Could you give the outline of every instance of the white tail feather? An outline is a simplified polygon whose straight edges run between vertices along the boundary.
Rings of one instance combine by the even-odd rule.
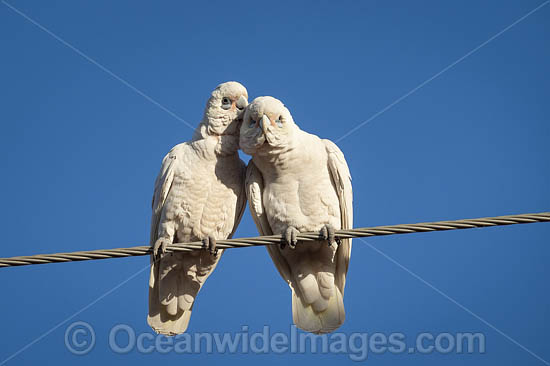
[[[310,304],[305,303],[297,294],[293,289],[292,293],[292,302],[293,320],[296,326],[302,330],[318,334],[327,333],[334,331],[344,323],[345,319],[345,312],[343,300],[340,290],[335,286],[333,286],[334,291],[328,300],[328,305],[324,306],[325,310],[319,312],[313,309],[318,307],[317,302]]]

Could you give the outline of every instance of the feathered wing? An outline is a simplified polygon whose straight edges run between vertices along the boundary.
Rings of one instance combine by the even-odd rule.
[[[311,267],[295,269],[301,272],[313,274],[314,276],[306,276],[301,279],[295,278],[287,259],[276,245],[268,245],[267,249],[280,274],[288,283],[292,291],[292,306],[294,323],[301,329],[316,333],[326,333],[334,330],[342,324],[345,318],[343,299],[345,280],[351,253],[351,239],[343,239],[335,254],[336,268],[334,275],[334,283],[338,290],[334,289],[332,274],[327,272],[317,272]],[[351,178],[346,162],[342,153],[335,144],[325,139],[324,143],[328,156],[328,167],[334,188],[338,196],[341,214],[341,225],[343,229],[352,227],[353,220]],[[266,215],[262,195],[264,187],[263,180],[261,173],[251,160],[248,166],[246,178],[246,191],[252,216],[261,235],[269,235],[273,234]],[[319,299],[309,304],[303,299],[312,298],[311,294]],[[323,251],[317,255],[324,256]],[[303,262],[302,266],[307,265]]]
[[[344,156],[340,149],[331,140],[322,140],[325,145],[328,156],[328,166],[331,176],[333,185],[337,193],[339,201],[341,217],[341,230],[349,229],[353,228],[353,194],[352,190],[351,175]],[[336,268],[335,281],[343,297],[348,268],[351,255],[351,239],[342,239],[337,251],[336,256],[337,266]]]
[[[174,166],[176,161],[176,151],[172,151],[164,157],[159,174],[156,178],[152,200],[152,215],[150,235],[150,244],[154,245],[158,237],[158,230],[164,204],[171,188],[174,178],[175,170]]]
[[[264,185],[263,178],[261,173],[252,160],[250,160],[247,169],[245,184],[247,197],[251,214],[261,236],[269,235],[273,235],[273,231],[268,221],[263,200],[263,195]],[[272,260],[281,276],[288,284],[292,292],[292,299],[293,319],[297,326],[303,329],[305,328],[298,319],[299,317],[296,313],[297,306],[296,299],[301,296],[299,287],[294,283],[291,269],[287,260],[281,252],[278,245],[266,245],[266,248]]]
[[[235,219],[233,228],[230,234],[227,239],[231,239],[237,229],[238,225],[239,225],[245,210],[247,200],[246,187],[244,184],[241,184],[241,189],[238,195],[237,200]],[[244,182],[245,177],[247,169],[245,164],[241,159],[241,170],[243,174],[243,178],[242,182]]]
[[[308,258],[301,261],[299,267],[294,269],[294,273],[297,291],[293,295],[293,319],[297,326],[304,330],[316,333],[326,333],[331,332],[340,327],[345,322],[345,309],[343,300],[346,277],[351,253],[351,239],[342,239],[335,253],[325,246],[321,246],[319,251],[310,254]],[[335,144],[328,140],[322,140],[327,153],[327,165],[332,185],[337,197],[340,210],[340,228],[345,229],[352,228],[353,218],[351,176],[343,154]]]
[[[149,287],[149,306],[148,323],[158,333],[169,335],[184,333],[188,326],[196,296],[204,283],[216,267],[224,250],[220,250],[216,256],[212,256],[207,252],[185,253],[175,253],[167,255],[156,262],[151,255],[151,269]],[[155,185],[152,204],[151,245],[159,238],[159,226],[163,217],[166,201],[171,191],[176,170],[183,167],[176,168],[176,163],[183,164],[186,144],[181,144],[170,152],[164,159],[158,176]],[[243,186],[238,192],[233,225],[229,237],[233,235],[242,217],[246,202],[246,197]],[[244,176],[244,163],[241,162],[241,170]]]
[[[191,311],[185,311],[181,314],[171,315],[167,312],[167,304],[165,300],[161,300],[161,292],[177,286],[177,280],[170,276],[167,278],[163,271],[168,263],[177,266],[178,259],[174,255],[155,260],[152,254],[150,258],[151,266],[149,285],[149,311],[147,320],[150,326],[158,333],[171,335],[180,333],[186,330],[190,319]],[[172,187],[176,170],[176,162],[178,149],[176,147],[163,159],[160,172],[156,179],[155,184],[152,202],[152,214],[150,236],[150,243],[152,247],[159,237],[159,227],[165,203]]]
[[[273,235],[272,229],[268,221],[264,205],[262,196],[264,188],[263,178],[261,173],[252,160],[250,160],[247,167],[245,183],[245,188],[251,214],[259,232],[262,236]],[[290,270],[289,266],[286,260],[282,255],[279,249],[276,245],[267,245],[266,247],[281,276],[291,285]]]

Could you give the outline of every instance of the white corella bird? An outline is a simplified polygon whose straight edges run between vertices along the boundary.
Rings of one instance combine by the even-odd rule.
[[[246,191],[252,216],[260,233],[264,235],[283,234],[284,241],[280,246],[268,245],[267,249],[280,274],[291,288],[293,320],[297,327],[309,332],[318,333],[332,332],[343,324],[345,317],[343,298],[347,272],[351,253],[351,239],[335,240],[334,230],[352,228],[353,217],[351,176],[343,154],[334,143],[303,131],[295,124],[289,111],[282,102],[272,97],[258,97],[247,107],[240,131],[240,148],[251,156],[246,175]],[[320,231],[319,241],[297,241],[296,237],[299,232]]]
[[[247,196],[244,191],[245,165],[238,155],[239,129],[248,96],[244,86],[236,82],[226,82],[218,86],[212,93],[207,103],[203,118],[190,141],[175,146],[165,157],[155,184],[152,206],[151,241],[153,248],[149,287],[149,306],[148,323],[158,334],[173,335],[185,332],[188,326],[194,302],[199,291],[220,260],[223,250],[216,250],[216,240],[228,239],[233,235],[243,214]],[[190,252],[179,252],[166,253],[166,248],[169,244],[203,240],[204,249]]]

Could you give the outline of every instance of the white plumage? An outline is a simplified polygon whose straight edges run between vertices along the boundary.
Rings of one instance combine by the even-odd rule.
[[[323,140],[298,128],[288,110],[279,100],[271,97],[258,97],[247,107],[240,132],[240,147],[246,153],[252,155],[246,174],[246,191],[251,212],[258,229],[262,235],[283,234],[289,245],[283,248],[271,245],[267,247],[272,259],[281,275],[288,283],[292,291],[293,322],[301,329],[315,333],[326,333],[335,330],[344,322],[345,314],[343,300],[346,277],[351,251],[351,239],[343,239],[338,246],[334,241],[334,229],[353,228],[352,194],[351,177],[343,154],[335,144],[328,140]],[[296,232],[321,231],[323,237],[329,240],[330,245],[324,240],[296,243]]]
[[[160,172],[156,180],[152,205],[151,244],[156,252],[163,252],[170,243],[205,240],[212,251],[204,250],[181,253],[166,253],[160,257],[152,256],[149,289],[149,306],[148,323],[158,333],[169,335],[181,334],[187,329],[195,299],[201,287],[217,265],[223,250],[215,251],[215,241],[231,237],[236,229],[244,210],[246,199],[244,188],[245,165],[238,156],[239,127],[248,96],[245,87],[236,82],[228,82],[220,85],[213,91],[207,103],[204,116],[191,141],[176,145],[163,160]]]

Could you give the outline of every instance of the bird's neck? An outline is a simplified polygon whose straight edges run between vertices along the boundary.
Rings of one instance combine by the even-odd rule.
[[[299,173],[303,168],[304,161],[308,161],[308,149],[303,145],[291,143],[283,147],[273,148],[266,150],[260,151],[252,157],[252,160],[264,176],[270,176],[274,179],[279,176],[299,174]]]
[[[206,158],[214,159],[219,156],[226,156],[234,154],[237,154],[239,143],[239,135],[221,135],[212,133],[208,128],[207,123],[203,120],[196,129],[191,142],[196,151],[202,156]]]

